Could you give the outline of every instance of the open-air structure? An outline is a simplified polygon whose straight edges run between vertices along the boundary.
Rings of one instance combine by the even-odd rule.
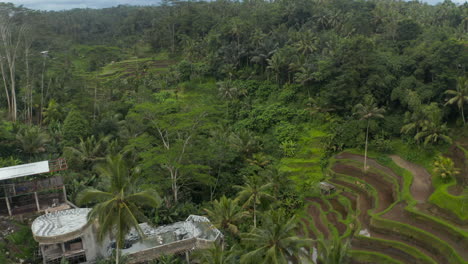
[[[67,169],[67,164],[64,158],[50,161],[44,161],[2,168],[0,168],[0,215],[20,215],[30,213],[61,210],[70,208],[71,204],[67,201],[66,194],[66,190],[61,176],[54,176],[43,179],[32,178],[29,176],[59,171]]]

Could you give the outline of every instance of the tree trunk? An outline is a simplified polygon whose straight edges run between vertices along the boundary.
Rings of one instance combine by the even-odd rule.
[[[462,117],[463,123],[465,126],[466,123],[464,113],[464,108],[462,103],[461,107]]]
[[[1,59],[2,54],[1,56],[0,54],[0,68],[3,80],[5,91],[7,101],[8,111],[10,114],[11,110],[11,102],[9,93],[8,88],[8,86],[4,69],[2,57]]]
[[[256,199],[254,199],[253,211],[254,221],[254,228],[256,228],[256,221],[257,223],[256,218]]]
[[[119,264],[119,258],[120,260],[119,256],[120,254],[119,252],[120,242],[117,242],[116,245],[116,264]]]
[[[369,120],[367,120],[366,138],[365,147],[364,164],[364,172],[368,171],[367,170],[367,154],[368,144],[368,140],[369,124]]]
[[[41,126],[43,117],[43,112],[44,94],[44,74],[45,70],[46,58],[44,54],[43,65],[41,77],[41,101],[39,115],[39,123]]]

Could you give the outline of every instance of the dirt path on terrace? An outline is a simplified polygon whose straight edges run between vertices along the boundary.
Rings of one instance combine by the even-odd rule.
[[[407,161],[396,155],[390,155],[391,159],[399,166],[409,171],[413,174],[413,181],[410,187],[410,191],[413,197],[420,202],[426,202],[429,197],[433,192],[433,188],[431,182],[431,176],[429,172],[424,168],[420,166]]]

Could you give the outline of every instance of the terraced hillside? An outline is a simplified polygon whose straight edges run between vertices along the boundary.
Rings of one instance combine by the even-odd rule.
[[[337,186],[337,192],[329,196],[310,198],[307,209],[309,216],[306,221],[311,231],[311,236],[315,238],[348,237],[352,243],[349,258],[351,263],[406,263],[457,264],[468,263],[468,222],[461,220],[453,214],[427,202],[433,190],[431,184],[431,175],[423,168],[407,161],[398,156],[384,157],[380,163],[373,159],[368,160],[369,169],[364,174],[363,167],[363,156],[349,153],[342,153],[333,159],[331,169],[332,177],[328,180]]]

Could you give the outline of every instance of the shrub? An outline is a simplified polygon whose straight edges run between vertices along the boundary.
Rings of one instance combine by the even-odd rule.
[[[84,138],[89,135],[89,123],[84,117],[82,113],[76,110],[72,110],[67,116],[64,122],[63,131],[64,140],[71,142],[78,143],[79,138]]]

